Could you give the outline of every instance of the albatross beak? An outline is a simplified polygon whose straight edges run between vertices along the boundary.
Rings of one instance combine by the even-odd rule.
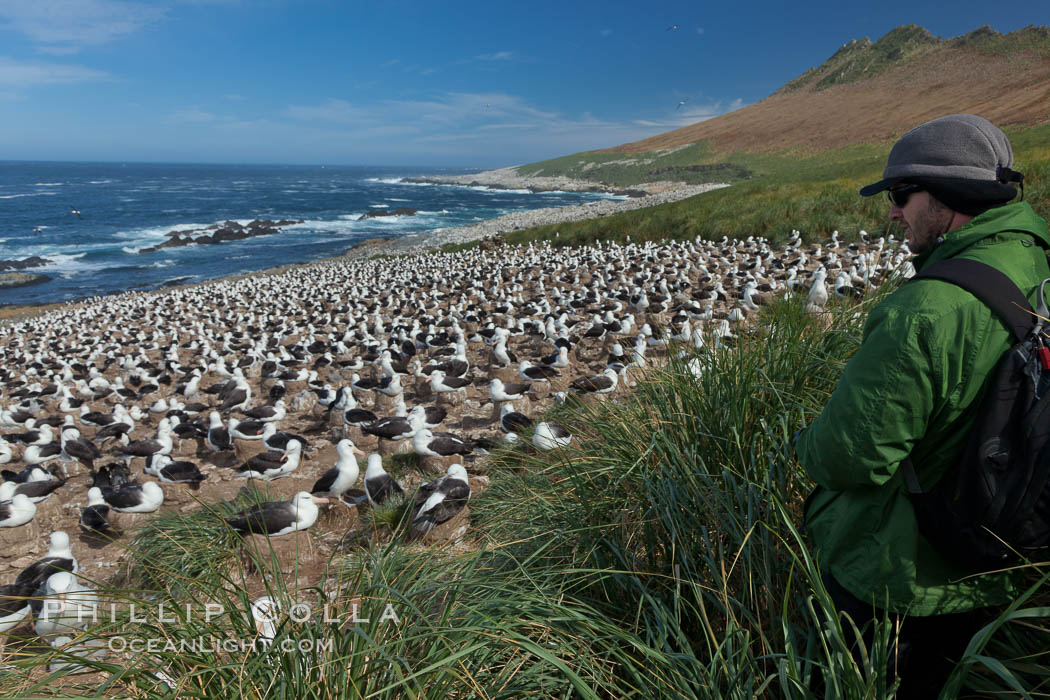
[[[313,496],[312,495],[312,499],[315,504],[326,504],[330,503],[328,498],[324,498]]]
[[[357,456],[366,456],[367,453],[360,449],[355,446],[353,449],[353,454]]]

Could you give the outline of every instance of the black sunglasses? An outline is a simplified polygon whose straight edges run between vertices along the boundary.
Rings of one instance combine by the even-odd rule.
[[[890,202],[895,206],[902,209],[906,204],[911,194],[924,190],[922,186],[914,184],[899,184],[887,189],[887,195]]]

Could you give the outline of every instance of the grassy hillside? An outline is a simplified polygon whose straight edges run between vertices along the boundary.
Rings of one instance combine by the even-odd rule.
[[[714,157],[707,143],[698,143],[663,151],[635,154],[629,154],[595,151],[580,153],[540,162],[517,168],[519,174],[525,176],[563,176],[618,186],[631,186],[646,182],[669,180],[693,184],[713,182],[735,182],[752,178],[756,173],[743,164]]]
[[[801,231],[805,240],[824,240],[837,229],[845,240],[854,240],[862,229],[874,235],[887,235],[898,230],[887,221],[888,204],[882,196],[862,198],[857,193],[861,186],[879,179],[890,147],[862,144],[808,156],[750,153],[733,154],[732,161],[755,174],[750,179],[677,202],[596,219],[550,225],[503,234],[510,244],[546,240],[556,245],[590,244],[599,241],[637,241],[675,239],[763,236],[777,243],[786,240],[795,228]],[[1014,147],[1016,168],[1026,174],[1024,197],[1039,214],[1050,219],[1050,124],[1036,127],[1005,129]],[[456,250],[477,245],[473,243],[460,246],[447,246],[444,250]]]

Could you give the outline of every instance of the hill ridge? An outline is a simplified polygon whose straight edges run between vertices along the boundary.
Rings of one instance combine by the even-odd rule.
[[[861,143],[879,143],[893,139],[915,125],[948,113],[975,112],[1002,126],[1050,124],[1050,27],[1031,25],[1004,35],[985,25],[963,35],[943,40],[917,25],[901,25],[874,42],[867,38],[847,42],[822,64],[803,73],[765,99],[735,111],[639,141],[597,151],[601,153],[639,153],[665,150],[705,141],[709,154],[722,155],[735,152],[820,151]]]

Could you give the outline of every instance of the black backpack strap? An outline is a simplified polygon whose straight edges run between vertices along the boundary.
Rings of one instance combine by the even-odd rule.
[[[1035,316],[1032,308],[1024,294],[1008,276],[994,267],[976,260],[961,258],[951,258],[936,262],[915,275],[910,279],[937,279],[952,283],[970,292],[989,307],[999,316],[1018,342],[1023,341],[1039,319]]]
[[[968,291],[993,310],[1011,332],[1018,343],[1022,342],[1035,325],[1042,323],[1033,310],[1026,297],[1012,280],[997,268],[976,260],[961,258],[950,258],[933,263],[910,279],[936,279],[952,283]],[[915,495],[924,493],[919,483],[910,455],[899,466],[908,492]],[[1040,315],[1047,316],[1042,285],[1040,291]]]

